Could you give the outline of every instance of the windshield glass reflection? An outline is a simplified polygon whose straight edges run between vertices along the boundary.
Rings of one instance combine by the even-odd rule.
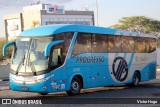
[[[21,72],[34,73],[41,71],[43,71],[47,69],[48,67],[48,61],[44,55],[45,47],[48,43],[52,41],[52,38],[18,38],[16,41],[16,45],[14,50],[12,54],[12,58],[11,69],[15,71],[17,73]]]

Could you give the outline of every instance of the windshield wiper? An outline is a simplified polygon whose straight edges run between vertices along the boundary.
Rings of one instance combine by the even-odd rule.
[[[18,66],[16,70],[16,73],[15,73],[17,76],[19,69],[20,69],[23,64],[24,66],[25,55],[24,53],[24,55]]]
[[[31,72],[32,70],[33,75],[37,75],[36,72],[36,70],[34,66],[30,60],[31,48],[33,40],[32,38],[30,44],[28,51],[27,60],[26,66],[30,66],[31,68]],[[25,71],[26,71],[26,70],[25,69]]]
[[[32,70],[33,75],[37,75],[36,70],[33,64],[32,63],[31,61],[29,65],[31,68],[31,72]],[[29,59],[29,61],[30,61],[30,60]]]
[[[30,60],[30,52],[27,58],[28,60],[28,64],[27,65],[31,67],[31,72],[32,70],[33,75],[37,75],[36,70],[34,66]]]

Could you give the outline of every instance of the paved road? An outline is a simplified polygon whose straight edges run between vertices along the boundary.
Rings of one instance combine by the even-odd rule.
[[[9,72],[10,70],[9,65],[0,65],[0,81],[2,79],[6,79],[7,78],[8,80],[9,76]]]
[[[105,103],[107,99],[107,101],[112,100],[110,103],[113,103],[117,101],[117,99],[127,103],[135,101],[137,101],[137,99],[142,99],[142,100],[146,98],[148,99],[154,98],[158,98],[160,101],[160,75],[158,75],[156,80],[154,80],[146,82],[141,83],[140,86],[136,87],[128,87],[123,85],[119,86],[111,87],[106,87],[94,88],[90,89],[82,90],[80,95],[72,96],[68,96],[65,92],[57,93],[53,93],[43,96],[36,93],[21,92],[17,92],[9,90],[5,90],[0,91],[0,98],[19,98],[23,100],[24,99],[39,99],[46,103],[55,103],[54,106],[57,106],[66,107],[65,103],[69,102],[73,103],[77,103],[76,105],[74,104],[67,104],[67,106],[73,107],[81,107],[79,106],[88,107],[106,106],[113,107],[117,107],[117,104],[102,104]],[[126,105],[122,104],[118,104],[118,107],[122,107],[126,106],[133,107],[160,107],[160,105],[147,104],[147,105],[136,104]],[[3,86],[8,86],[8,82],[0,82],[0,87]],[[93,103],[93,104],[78,104],[82,102],[85,103]],[[49,105],[44,105],[41,107],[49,107]],[[94,104],[95,103],[99,103],[102,105],[98,105]],[[34,106],[36,107],[40,107],[42,106],[36,105]],[[135,97],[136,99],[136,100],[134,99]],[[17,106],[18,105],[14,106],[17,107]],[[57,105],[60,104],[62,105]]]
[[[17,92],[9,90],[6,90],[0,91],[0,98],[16,98],[25,99],[23,98],[32,99],[39,99],[46,103],[47,100],[47,103],[56,103],[55,106],[59,106],[56,104],[62,104],[61,106],[66,106],[62,103],[67,103],[68,101],[72,103],[78,103],[76,106],[82,106],[80,103],[82,102],[85,103],[105,103],[105,101],[113,100],[116,102],[116,101],[121,100],[124,102],[129,103],[135,101],[137,101],[137,97],[139,99],[145,100],[145,98],[158,98],[160,102],[160,79],[156,79],[148,82],[141,83],[140,86],[136,87],[128,87],[123,85],[119,86],[111,87],[103,87],[90,89],[82,90],[80,95],[72,96],[68,96],[65,92],[59,93],[52,93],[48,95],[43,96],[36,93],[21,92]],[[147,105],[144,107],[156,107],[160,106],[160,105],[155,105],[151,104],[153,105]],[[84,107],[91,107],[91,105],[89,104],[90,105],[83,104],[83,106]],[[117,105],[113,104],[109,106],[112,107],[117,107],[115,106]],[[139,106],[134,104],[129,107],[132,107]],[[125,104],[120,104],[119,107],[123,107],[124,105]],[[71,106],[74,107],[75,105],[73,104],[71,105],[71,104],[67,106]],[[92,107],[97,107],[97,105],[92,105]],[[102,104],[101,106],[106,106],[106,104]],[[142,107],[144,106],[142,105],[138,105]],[[111,103],[113,103],[115,102],[111,101]],[[136,100],[133,99],[136,98]],[[46,105],[47,107],[49,106],[47,105]],[[44,105],[42,106],[44,107]],[[94,99],[91,99],[92,98]],[[126,99],[123,99],[124,98]],[[84,101],[85,100],[87,101]]]
[[[19,92],[8,90],[6,90],[0,91],[0,98],[32,98],[30,97],[34,98],[41,97],[51,98],[51,99],[55,97],[58,98],[59,96],[59,98],[63,97],[68,98],[149,98],[160,98],[160,80],[158,79],[154,80],[148,82],[145,82],[141,83],[138,87],[128,87],[124,85],[111,87],[103,87],[88,89],[82,90],[80,95],[73,96],[69,96],[64,92],[57,93],[53,93],[43,96],[36,93],[24,92]],[[5,84],[8,85],[8,83]]]

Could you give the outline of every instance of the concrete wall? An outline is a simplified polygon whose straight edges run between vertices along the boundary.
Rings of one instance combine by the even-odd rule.
[[[47,11],[43,10],[41,11],[42,17],[42,25],[51,24],[84,24],[93,26],[94,24],[94,12],[90,11],[65,11],[65,14],[50,14],[45,12]]]
[[[32,28],[36,26],[42,25],[41,24],[41,14],[40,10],[35,10],[37,9],[33,10],[35,9],[32,10],[30,9],[26,10],[23,12],[23,19],[24,23],[23,21],[24,25],[24,29],[23,27],[24,30]]]
[[[4,28],[5,32],[5,35],[7,40],[11,40],[16,38],[20,33],[23,29],[22,30],[23,26],[23,25],[22,21],[23,23],[22,14],[20,13],[16,14],[12,14],[4,16],[5,30]]]

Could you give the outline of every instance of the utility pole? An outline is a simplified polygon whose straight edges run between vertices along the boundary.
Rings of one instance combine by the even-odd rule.
[[[99,21],[98,14],[99,13],[98,10],[98,1],[96,0],[96,4],[97,12],[97,27],[99,25]]]

